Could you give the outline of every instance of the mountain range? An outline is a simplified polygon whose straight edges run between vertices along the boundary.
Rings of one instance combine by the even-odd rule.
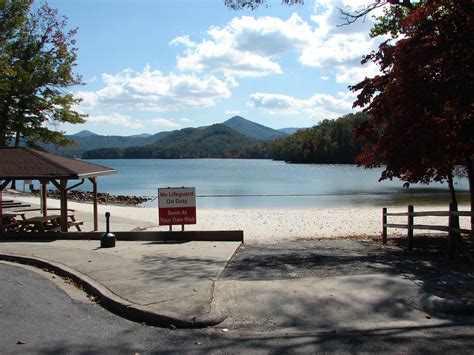
[[[151,134],[146,133],[132,136],[110,136],[100,135],[90,131],[84,130],[72,135],[68,135],[67,138],[75,142],[76,146],[66,147],[57,147],[51,146],[45,147],[51,152],[67,156],[75,156],[79,157],[83,156],[86,151],[93,150],[100,150],[108,148],[119,148],[123,149],[135,147],[142,147],[152,145],[157,145],[163,148],[168,148],[174,144],[178,144],[183,145],[186,140],[194,146],[199,143],[192,141],[195,139],[203,144],[212,140],[210,136],[223,133],[224,128],[216,129],[216,126],[222,126],[230,130],[226,132],[228,140],[230,135],[237,134],[233,139],[244,144],[249,144],[255,141],[268,141],[282,138],[287,136],[296,129],[291,128],[276,130],[248,120],[238,115],[227,120],[220,124],[196,128],[186,128],[178,130]],[[224,142],[219,141],[221,137],[213,137],[218,140],[221,147],[228,147],[230,150],[230,145]],[[207,129],[206,141],[199,134],[206,134]]]
[[[82,158],[89,159],[168,159],[215,158],[234,158],[238,157],[242,150],[259,142],[252,138],[245,136],[222,124],[213,124],[215,125],[197,128],[187,128],[171,132],[170,134],[160,139],[154,143],[140,146],[132,146],[124,148],[104,148],[86,151],[82,154]]]

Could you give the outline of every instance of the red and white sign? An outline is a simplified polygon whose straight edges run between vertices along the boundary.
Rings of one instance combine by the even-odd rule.
[[[158,191],[159,217],[159,225],[177,225],[196,224],[196,202],[195,188],[186,188],[159,188]]]

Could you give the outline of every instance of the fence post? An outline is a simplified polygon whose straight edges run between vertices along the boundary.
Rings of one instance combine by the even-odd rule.
[[[386,228],[387,220],[387,208],[383,208],[382,213],[382,234],[383,244],[387,244],[387,226]]]
[[[452,201],[449,205],[449,223],[448,228],[449,226],[448,245],[448,255],[449,259],[454,259],[456,254],[458,237],[457,233],[452,229],[457,228],[459,228],[459,224],[455,222],[455,217],[452,212],[457,210],[457,206]]]
[[[413,230],[414,221],[414,217],[413,215],[414,211],[414,207],[413,205],[409,205],[408,208],[408,215],[407,219],[408,225],[408,250],[412,250],[413,248],[413,234],[414,228]]]

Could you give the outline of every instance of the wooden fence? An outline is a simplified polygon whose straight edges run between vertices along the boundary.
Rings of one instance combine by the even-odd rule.
[[[472,235],[472,230],[459,228],[459,226],[455,226],[455,216],[462,217],[472,217],[472,211],[458,211],[454,204],[450,204],[449,211],[438,211],[414,212],[414,207],[411,205],[408,206],[408,211],[400,213],[391,213],[387,212],[387,208],[383,208],[382,215],[382,232],[383,244],[387,244],[387,229],[390,228],[407,229],[408,245],[409,250],[413,250],[413,234],[415,229],[422,230],[431,230],[445,232],[449,233],[449,239],[448,252],[450,257],[454,257],[458,236],[463,234]],[[442,225],[433,225],[415,224],[415,217],[449,217],[448,222],[448,226]],[[388,216],[407,216],[407,224],[400,224],[388,223]]]

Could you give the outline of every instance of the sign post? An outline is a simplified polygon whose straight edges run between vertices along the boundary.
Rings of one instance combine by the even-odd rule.
[[[173,225],[181,225],[184,231],[184,225],[189,224],[196,224],[196,202],[195,187],[183,187],[181,188],[158,188],[158,198],[159,214],[158,212],[159,225],[169,225],[171,231]]]

